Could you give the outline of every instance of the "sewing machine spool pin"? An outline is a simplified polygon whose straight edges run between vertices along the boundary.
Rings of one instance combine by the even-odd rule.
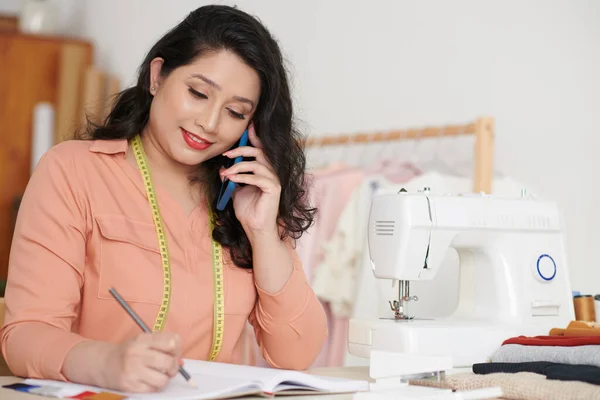
[[[405,281],[401,280],[397,282],[399,282],[398,294],[398,300],[389,301],[390,307],[394,314],[394,320],[410,320],[414,319],[414,316],[408,316],[408,301],[418,301],[418,296],[410,296],[410,281]]]

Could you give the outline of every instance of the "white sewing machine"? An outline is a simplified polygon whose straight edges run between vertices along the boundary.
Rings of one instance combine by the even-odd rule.
[[[378,195],[372,201],[368,227],[368,245],[373,272],[376,278],[398,281],[398,298],[391,300],[389,318],[349,321],[349,353],[370,359],[372,377],[404,376],[442,371],[486,361],[506,339],[520,335],[547,335],[551,328],[567,326],[574,316],[560,214],[555,204],[525,197],[508,199],[481,194],[451,195],[433,195],[427,188],[421,192]],[[410,315],[410,303],[419,300],[410,294],[410,281],[432,279],[438,271],[447,251],[452,247],[458,252],[460,267],[459,305],[452,315],[443,319],[429,320]]]

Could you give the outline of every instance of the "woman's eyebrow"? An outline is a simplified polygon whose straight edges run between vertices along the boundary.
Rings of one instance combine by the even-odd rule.
[[[221,86],[212,80],[201,74],[194,74],[190,77],[199,79],[203,81],[209,85],[217,89],[217,90],[221,90],[222,88]],[[254,107],[254,102],[251,100],[244,97],[238,96],[234,96],[235,100],[249,104],[253,109]]]

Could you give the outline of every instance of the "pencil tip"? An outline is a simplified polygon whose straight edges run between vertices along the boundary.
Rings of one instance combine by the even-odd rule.
[[[188,381],[187,380],[188,384],[194,388],[197,388],[197,386],[195,382],[194,382],[192,378],[191,378]]]

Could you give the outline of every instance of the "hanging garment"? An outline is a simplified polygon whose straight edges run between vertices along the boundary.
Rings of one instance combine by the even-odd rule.
[[[365,174],[359,169],[341,163],[337,163],[324,168],[307,174],[307,189],[310,204],[318,209],[313,225],[307,230],[297,242],[297,252],[304,267],[308,282],[312,282],[315,269],[319,264],[324,256],[323,243],[327,242],[334,230],[341,211],[345,206],[356,187],[363,181]]]

